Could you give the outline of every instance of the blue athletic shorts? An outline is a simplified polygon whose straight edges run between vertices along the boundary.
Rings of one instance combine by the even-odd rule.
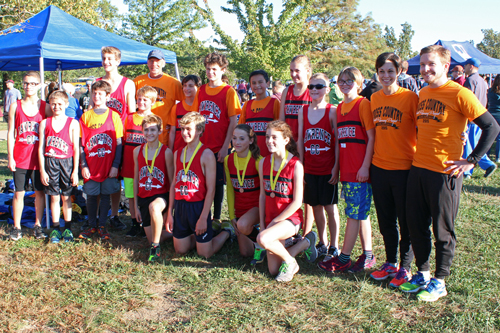
[[[343,196],[345,200],[346,204],[345,214],[350,218],[358,220],[365,220],[368,218],[371,204],[372,196],[372,188],[370,183],[348,182],[342,182],[342,188]]]
[[[195,231],[196,229],[196,224],[202,212],[204,204],[204,201],[192,202],[188,202],[184,200],[175,200],[173,217],[174,221],[173,234],[173,238],[182,239],[191,235],[191,234],[195,234],[196,242],[201,243],[206,243],[212,240],[213,236],[213,232],[210,211],[207,220],[207,229],[205,233],[201,235],[196,235]]]

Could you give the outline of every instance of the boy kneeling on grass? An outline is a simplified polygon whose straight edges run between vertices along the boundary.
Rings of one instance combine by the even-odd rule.
[[[148,261],[153,262],[158,261],[160,257],[160,242],[168,238],[172,237],[172,234],[162,230],[164,225],[164,215],[168,207],[168,193],[173,176],[174,168],[172,151],[166,145],[162,145],[159,141],[159,136],[162,132],[162,119],[156,115],[152,114],[146,116],[142,122],[142,129],[146,142],[140,146],[135,148],[133,152],[134,166],[134,199],[136,218],[139,223],[142,222],[148,240],[151,244],[150,255]]]
[[[179,254],[184,254],[196,247],[198,255],[208,258],[220,250],[227,239],[236,237],[231,223],[225,223],[221,233],[214,237],[211,221],[210,210],[213,202],[215,190],[216,161],[213,152],[200,142],[200,138],[205,128],[205,117],[197,112],[189,112],[180,119],[179,123],[182,136],[187,146],[175,152],[174,156],[175,164],[174,180],[172,182],[170,190],[170,203],[167,221],[167,232],[173,232],[175,252]]]
[[[69,242],[73,240],[73,235],[71,231],[72,209],[70,196],[73,188],[78,185],[79,141],[79,126],[78,121],[65,115],[65,109],[69,105],[68,96],[64,91],[55,91],[50,96],[50,105],[52,110],[53,116],[43,120],[40,124],[39,134],[40,142],[38,153],[39,157],[40,171],[41,181],[45,187],[45,193],[50,196],[50,205],[54,230],[50,233],[50,239],[52,243],[58,243],[63,238],[65,242]],[[60,214],[60,202],[61,198],[63,205],[63,215],[65,223],[65,229],[62,234],[59,226]]]

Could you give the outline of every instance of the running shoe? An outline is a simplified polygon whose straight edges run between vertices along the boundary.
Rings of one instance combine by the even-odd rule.
[[[10,232],[10,236],[9,234],[10,239],[16,241],[22,238],[22,232],[20,228],[19,229],[14,227],[13,226]]]
[[[252,259],[250,264],[253,265],[259,264],[263,262],[266,256],[267,252],[267,251],[261,248],[256,247],[255,250],[253,259]]]
[[[79,238],[82,239],[88,239],[92,238],[93,235],[97,232],[97,228],[93,227],[88,229],[87,230],[80,233]]]
[[[420,290],[421,289],[425,289],[429,283],[430,281],[431,280],[426,280],[421,272],[417,272],[417,273],[413,275],[410,281],[403,284],[399,287],[401,291],[405,292],[414,293]]]
[[[403,267],[401,267],[396,275],[391,281],[389,285],[390,286],[396,288],[407,282],[411,279],[411,274]]]
[[[444,282],[441,282],[434,278],[431,278],[429,283],[425,289],[420,291],[417,295],[417,299],[422,301],[433,302],[438,300],[438,299],[447,295],[447,292],[446,287]]]
[[[233,241],[236,239],[236,234],[233,226],[231,222],[225,221],[226,222],[222,222],[220,226],[221,230],[225,230],[229,232],[230,236],[230,240]]]
[[[37,225],[35,225],[33,229],[33,233],[35,238],[38,239],[45,239],[47,236],[43,231],[41,226]]]
[[[318,257],[326,256],[328,253],[328,249],[325,244],[321,243],[318,243],[316,246],[317,254],[318,252]]]
[[[149,263],[154,263],[159,261],[160,259],[160,246],[151,246],[150,250],[150,254],[148,260]]]
[[[349,269],[349,273],[356,273],[364,271],[365,269],[372,268],[376,263],[376,259],[374,255],[369,259],[367,258],[365,254],[361,254],[363,255],[359,256],[355,264]]]
[[[316,245],[317,235],[314,231],[311,231],[304,237],[309,240],[309,247],[303,251],[306,257],[306,258],[309,262],[314,263],[318,256],[318,251],[315,245]]]
[[[55,229],[51,231],[50,238],[50,242],[55,244],[59,243],[62,237],[60,231]]]
[[[120,220],[118,216],[114,216],[109,219],[111,228],[117,230],[125,230],[127,227],[127,225]]]
[[[288,264],[284,262],[280,266],[278,275],[276,276],[275,280],[279,282],[288,282],[292,280],[294,275],[299,271],[299,267],[295,259],[294,258],[293,262]]]
[[[220,220],[216,219],[215,219],[213,220],[212,221],[212,227],[213,231],[218,232],[221,230],[221,224]]]
[[[74,240],[74,236],[70,229],[65,229],[63,233],[62,234],[62,238],[63,238],[65,242],[72,242]]]
[[[318,263],[318,267],[324,271],[333,273],[334,272],[342,272],[347,271],[350,267],[352,263],[350,259],[346,264],[341,263],[338,256],[337,256],[327,261],[322,261]]]
[[[98,234],[102,241],[103,240],[108,240],[110,239],[110,235],[106,229],[105,227],[99,227],[98,230]]]
[[[327,261],[333,258],[334,257],[338,256],[340,254],[337,248],[333,246],[330,246],[328,249],[328,251],[323,260],[323,261]]]
[[[126,237],[137,237],[139,234],[141,230],[141,226],[138,224],[133,224],[130,229],[126,234]]]
[[[393,265],[388,262],[385,262],[379,269],[370,274],[370,278],[371,277],[377,281],[384,280],[389,277],[393,277],[397,275],[398,271],[398,267]]]

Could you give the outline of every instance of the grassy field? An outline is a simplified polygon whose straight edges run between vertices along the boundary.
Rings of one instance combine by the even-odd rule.
[[[249,265],[250,259],[240,257],[236,243],[228,244],[213,258],[206,260],[192,253],[184,257],[176,257],[171,242],[162,244],[162,262],[157,265],[147,265],[148,245],[144,239],[128,239],[124,237],[125,231],[112,233],[111,242],[78,242],[56,245],[25,237],[17,242],[7,241],[7,227],[4,223],[0,229],[3,239],[0,243],[0,330],[26,332],[147,332],[151,331],[184,332],[326,332],[390,331],[399,332],[492,332],[500,330],[500,268],[498,256],[500,244],[499,219],[499,172],[485,180],[481,170],[477,170],[473,177],[465,183],[456,230],[458,241],[451,275],[447,281],[448,296],[432,304],[418,302],[415,297],[390,289],[387,283],[370,280],[369,273],[328,275],[299,257],[300,271],[289,284],[277,284],[267,272],[265,264],[254,268]],[[374,252],[381,264],[384,259],[384,249],[376,218],[372,209]],[[10,176],[6,168],[6,142],[0,140],[0,181]],[[358,241],[354,255],[361,255]],[[342,234],[346,219],[341,216]],[[130,217],[123,215],[122,219],[130,224]]]

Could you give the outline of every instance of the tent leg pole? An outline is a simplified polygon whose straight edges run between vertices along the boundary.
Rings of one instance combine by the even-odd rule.
[[[174,64],[175,68],[176,76],[179,81],[180,81],[180,77],[178,68],[178,64],[176,63]]]
[[[39,57],[39,63],[41,82],[41,99],[45,101],[45,96],[44,77],[44,64],[43,57]],[[45,194],[46,220],[46,228],[49,229],[50,225],[49,214],[49,210],[47,204],[48,201],[49,203],[49,198],[47,194]]]
[[[62,71],[60,70],[58,70],[58,77],[59,85],[59,89],[62,90]]]

